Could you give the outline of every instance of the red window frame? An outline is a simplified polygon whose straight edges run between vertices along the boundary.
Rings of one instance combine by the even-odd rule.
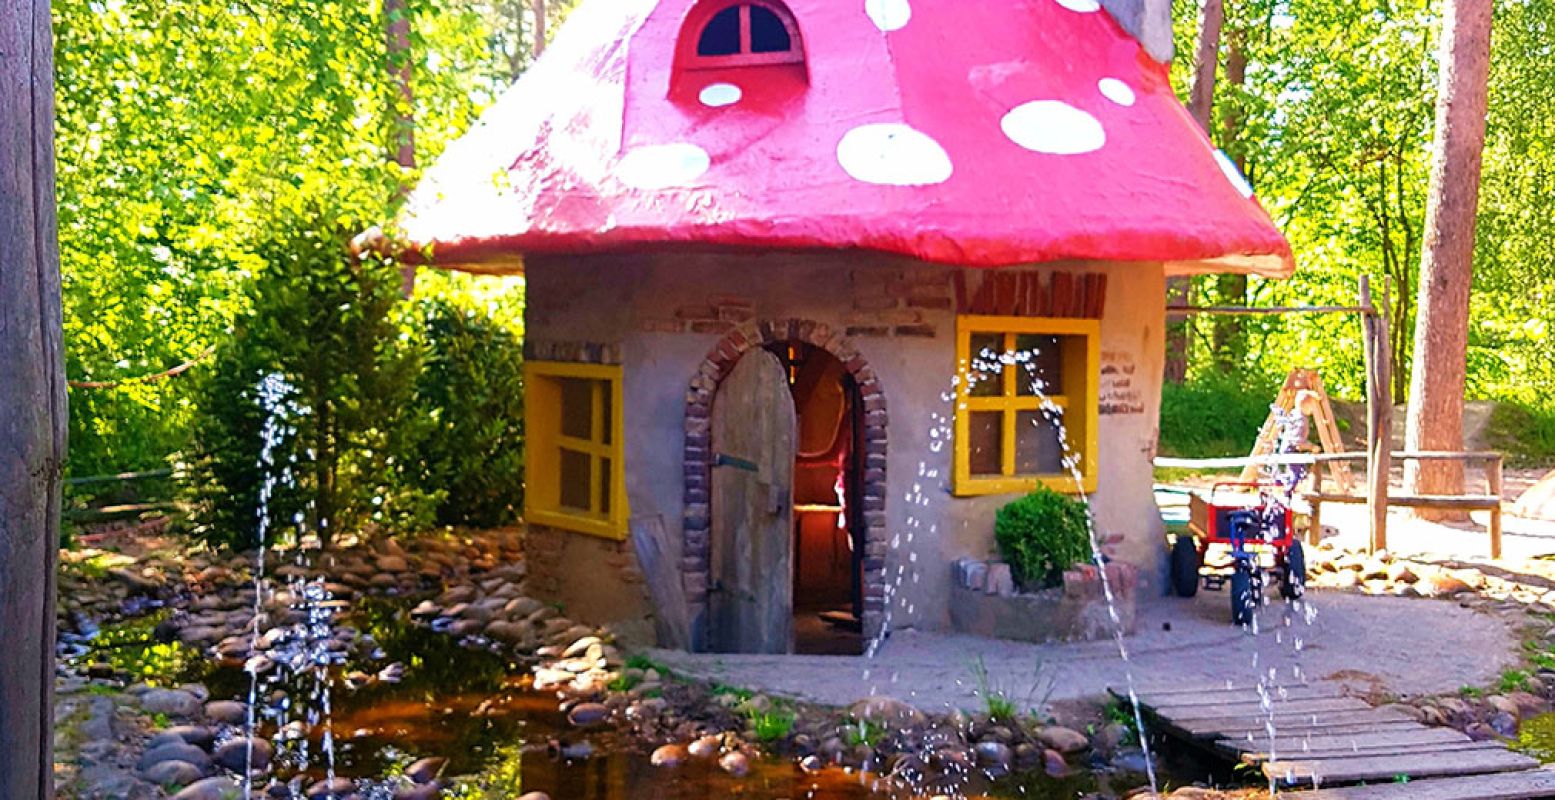
[[[769,0],[723,0],[698,4],[688,16],[683,26],[678,50],[680,67],[684,69],[707,69],[804,63],[803,43],[797,23],[787,8],[780,3]],[[740,20],[740,53],[704,57],[698,53],[698,45],[708,23],[717,15],[731,7],[738,7]],[[750,8],[754,6],[759,6],[771,12],[781,21],[789,35],[791,49],[781,52],[751,53],[751,39]]]

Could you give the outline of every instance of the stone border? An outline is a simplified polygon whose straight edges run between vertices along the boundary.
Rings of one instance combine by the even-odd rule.
[[[837,358],[856,382],[863,407],[864,464],[860,484],[864,524],[863,595],[863,627],[866,637],[877,636],[884,621],[886,586],[887,409],[881,383],[876,373],[842,331],[812,320],[784,319],[746,322],[723,336],[699,365],[686,394],[682,579],[693,627],[693,649],[704,649],[710,571],[711,408],[717,387],[746,351],[772,344],[798,342],[821,348]]]

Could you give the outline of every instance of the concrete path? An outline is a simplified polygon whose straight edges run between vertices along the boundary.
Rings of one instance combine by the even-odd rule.
[[[1396,694],[1438,693],[1493,683],[1503,670],[1516,665],[1518,640],[1508,624],[1489,614],[1468,610],[1448,601],[1312,591],[1309,599],[1316,612],[1311,621],[1287,616],[1283,604],[1274,604],[1261,615],[1261,633],[1251,635],[1230,625],[1227,593],[1201,591],[1196,599],[1158,598],[1140,603],[1138,633],[1125,639],[1134,678],[1141,683],[1253,680],[1258,673],[1278,669],[1279,680],[1288,681],[1298,671],[1313,680],[1339,680]],[[981,706],[973,665],[980,656],[995,687],[1024,705],[1036,707],[1051,686],[1050,703],[1100,697],[1108,686],[1122,686],[1127,674],[1115,641],[1040,645],[905,630],[894,633],[872,660],[861,657],[701,655],[656,650],[651,657],[683,674],[825,704],[844,705],[871,694],[898,697],[926,710],[975,709]]]

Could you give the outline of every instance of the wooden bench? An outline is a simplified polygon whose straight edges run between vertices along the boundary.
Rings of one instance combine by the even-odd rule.
[[[1503,456],[1493,452],[1411,452],[1392,452],[1392,459],[1422,461],[1460,461],[1466,464],[1483,464],[1487,489],[1486,494],[1438,495],[1388,495],[1386,504],[1415,508],[1462,511],[1485,510],[1491,512],[1488,526],[1491,559],[1500,558],[1502,551],[1502,508]],[[1307,538],[1309,544],[1316,544],[1322,535],[1321,508],[1323,503],[1367,504],[1367,496],[1315,491],[1301,494],[1311,506]],[[1316,463],[1366,460],[1366,454],[1320,454],[1313,457]]]

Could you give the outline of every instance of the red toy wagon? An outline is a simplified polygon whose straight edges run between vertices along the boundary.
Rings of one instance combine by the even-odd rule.
[[[1282,595],[1290,599],[1300,598],[1305,586],[1305,558],[1301,543],[1294,538],[1294,513],[1288,504],[1276,501],[1284,487],[1272,482],[1223,482],[1215,484],[1207,495],[1194,493],[1190,498],[1188,532],[1171,534],[1171,579],[1175,593],[1183,597],[1194,597],[1201,582],[1209,590],[1219,590],[1230,580],[1233,624],[1247,624],[1261,602],[1268,573],[1272,570],[1280,579]],[[1211,547],[1227,547],[1233,564],[1229,576],[1222,571],[1205,571],[1205,557]]]

